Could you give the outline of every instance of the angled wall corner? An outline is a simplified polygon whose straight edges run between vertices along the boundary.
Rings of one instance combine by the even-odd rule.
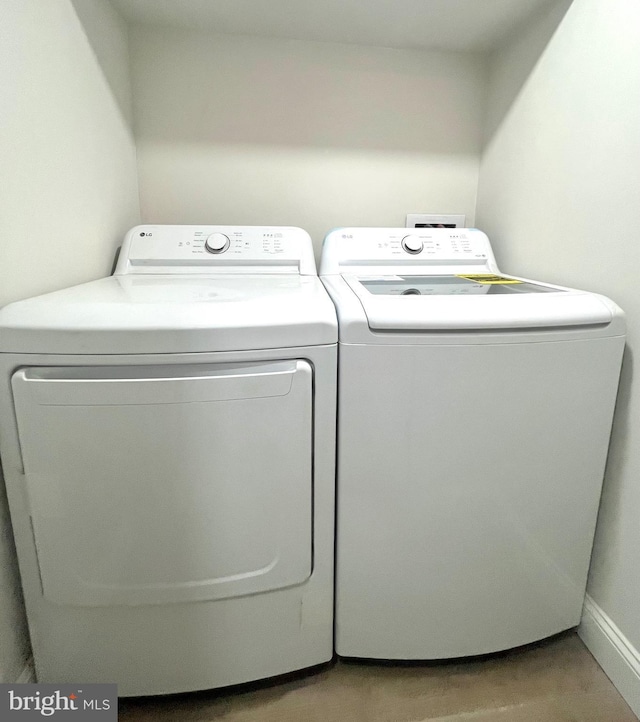
[[[3,126],[0,138],[2,212],[0,216],[0,305],[108,274],[115,249],[126,230],[140,220],[134,145],[130,124],[130,92],[128,58],[126,51],[126,26],[106,0],[46,0],[3,0],[0,28],[0,86],[3,90]],[[0,487],[0,682],[27,680],[29,647],[10,523],[2,481]]]
[[[637,292],[637,269],[640,265],[640,248],[636,230],[640,225],[640,63],[640,5],[633,0],[562,0],[492,58],[486,139],[480,168],[477,224],[494,239],[502,269],[512,273],[602,293],[616,301],[627,313],[627,340],[588,586],[589,596],[581,635],[625,697],[640,714],[640,678],[620,649],[640,650],[640,564],[637,551],[640,544],[640,387],[637,382],[640,335],[640,299]]]

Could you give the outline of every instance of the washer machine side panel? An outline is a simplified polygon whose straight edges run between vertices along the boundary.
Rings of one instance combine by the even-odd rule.
[[[336,642],[338,655],[398,659],[434,659],[482,654],[513,647],[554,634],[579,623],[606,458],[624,340],[619,338],[545,343],[543,334],[538,343],[452,346],[340,346],[339,397]]]

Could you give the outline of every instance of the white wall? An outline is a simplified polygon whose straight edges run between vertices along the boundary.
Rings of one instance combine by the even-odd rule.
[[[311,233],[318,247],[329,228],[342,225],[404,225],[405,213],[415,211],[465,213],[472,223],[475,207],[486,67],[479,56],[455,53],[408,51],[324,43],[216,35],[186,30],[139,27],[132,30],[131,42],[135,129],[137,141],[142,214],[144,222],[234,223],[300,225]]]
[[[115,249],[124,232],[138,217],[137,179],[135,173],[135,147],[129,122],[130,100],[126,27],[106,0],[76,0],[77,12],[71,0],[0,0],[0,85],[2,89],[0,149],[2,168],[0,175],[0,304],[108,274]],[[80,18],[87,24],[87,34]]]
[[[108,274],[116,246],[127,228],[139,221],[135,150],[130,124],[130,96],[126,27],[106,0],[0,0],[0,258],[0,304]],[[0,485],[0,681],[16,681],[29,653],[4,492]]]
[[[565,0],[492,59],[486,146],[481,165],[477,221],[496,241],[498,259],[505,270],[604,293],[618,302],[627,313],[628,339],[588,590],[599,631],[588,625],[582,635],[636,711],[640,713],[640,535],[640,387],[636,381],[640,373],[640,136],[640,4],[635,0]],[[618,651],[606,657],[607,636],[619,638],[620,648],[630,644],[628,660],[611,663]]]

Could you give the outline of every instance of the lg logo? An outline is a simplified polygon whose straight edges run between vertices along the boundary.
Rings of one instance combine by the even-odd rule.
[[[142,237],[146,237],[144,236],[151,237],[152,235],[152,233],[150,232],[141,232],[140,235]]]

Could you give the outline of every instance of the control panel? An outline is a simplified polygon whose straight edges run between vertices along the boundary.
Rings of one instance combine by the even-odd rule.
[[[489,240],[483,232],[476,229],[460,228],[436,228],[412,229],[409,233],[407,228],[342,228],[331,232],[325,240],[320,274],[340,273],[344,267],[363,266],[421,267],[430,266],[470,266],[495,270],[495,261]]]
[[[116,269],[116,275],[132,273],[205,273],[213,271],[247,273],[299,273],[305,275],[315,275],[316,271],[312,242],[308,234],[301,229],[292,227],[164,225],[144,225],[133,228],[125,238]]]

